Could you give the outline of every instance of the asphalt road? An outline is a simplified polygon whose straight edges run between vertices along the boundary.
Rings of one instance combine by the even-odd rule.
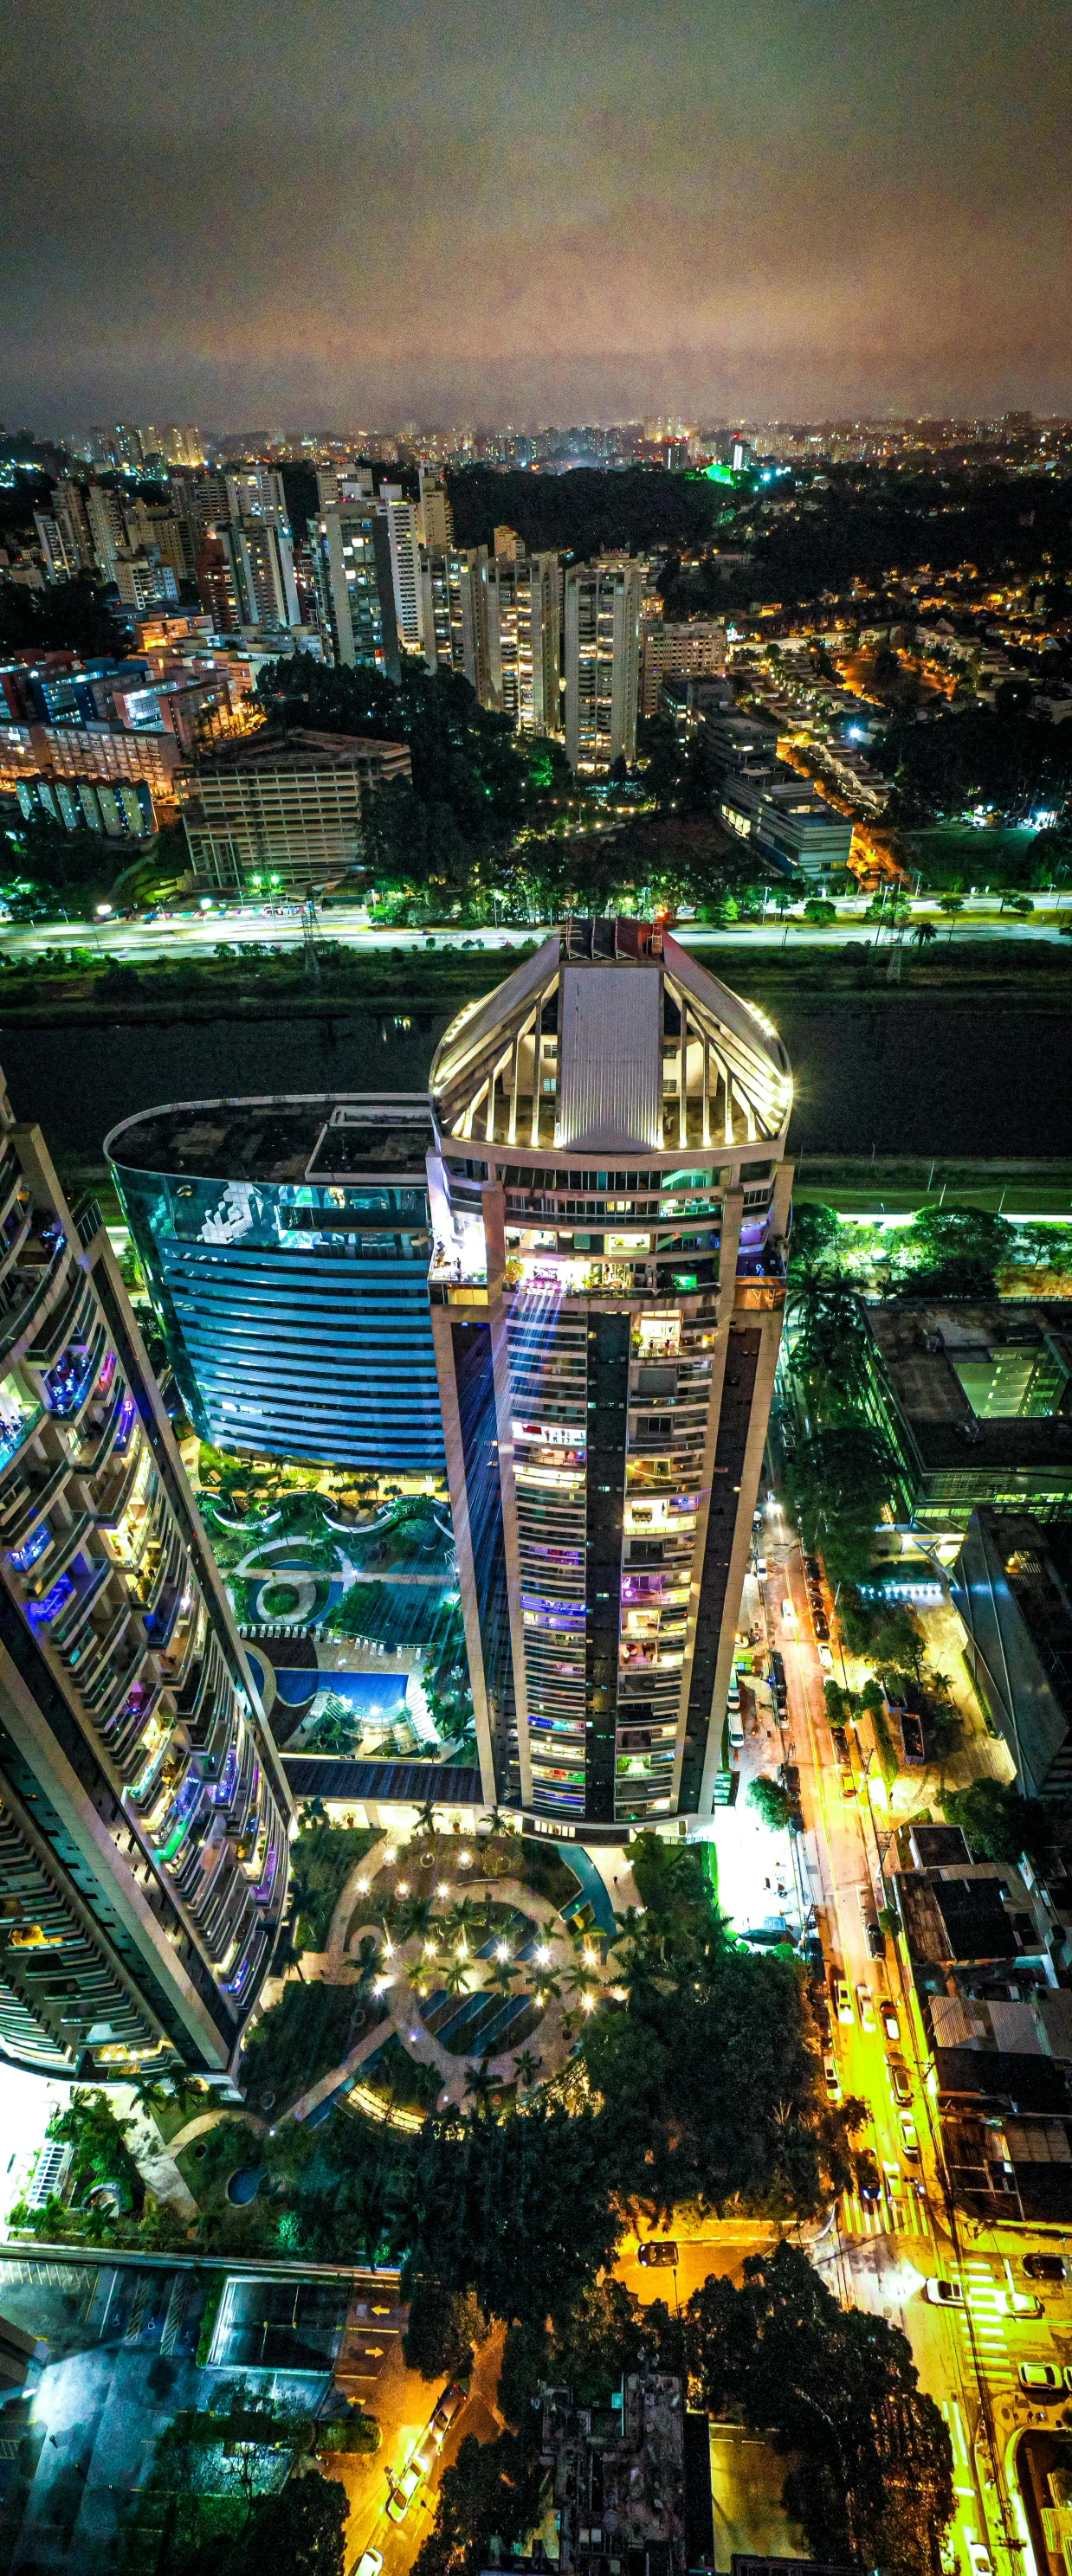
[[[14,957],[36,955],[48,948],[81,946],[134,964],[181,954],[212,956],[219,941],[234,945],[267,943],[282,948],[301,945],[305,934],[297,909],[202,909],[192,906],[153,921],[71,920],[30,927],[0,925],[0,952]],[[370,927],[361,907],[332,907],[319,921],[323,936],[371,954],[400,948],[425,953],[479,940],[486,949],[509,949],[530,938],[549,935],[549,925],[513,925],[507,928],[428,932]],[[1050,940],[1072,913],[1072,893],[1025,921],[998,911],[995,901],[966,901],[964,912],[950,925],[926,899],[911,904],[911,919],[931,919],[942,941],[987,938],[1031,943]],[[865,901],[839,903],[837,923],[825,929],[793,915],[782,935],[787,944],[838,948],[846,938],[876,941],[876,927]],[[676,933],[691,950],[712,944],[768,947],[780,937],[780,919],[772,907],[764,921],[711,929],[683,922]],[[879,948],[889,950],[890,933],[882,928]]]

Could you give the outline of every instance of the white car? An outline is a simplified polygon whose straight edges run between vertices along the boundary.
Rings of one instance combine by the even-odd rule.
[[[353,2569],[352,2576],[379,2576],[383,2563],[382,2552],[370,2547],[364,2553]]]
[[[1002,2312],[1009,2316],[1020,2318],[1039,2318],[1045,2313],[1042,2300],[1033,2294],[1007,2290],[998,2294],[998,2304]]]
[[[986,2546],[976,2538],[974,2533],[965,2532],[965,2553],[967,2561],[969,2576],[993,2576],[992,2560]]]
[[[919,2161],[919,2144],[915,2122],[909,2112],[902,2110],[899,2114],[899,2124],[904,2154],[911,2160]]]
[[[861,1982],[856,1988],[856,1995],[861,2027],[865,2032],[873,2031],[875,2027],[871,1990]]]
[[[781,1606],[781,1616],[783,1625],[786,1629],[795,1630],[797,1626],[797,1615],[790,1597],[786,1596],[783,1600]]]
[[[924,2297],[931,2303],[939,2306],[962,2309],[965,2305],[963,2286],[959,2279],[947,2279],[936,2277],[927,2280],[924,2286]]]
[[[832,1673],[834,1668],[833,1654],[828,1644],[820,1642],[817,1646],[817,1653],[820,1664],[823,1669]]]

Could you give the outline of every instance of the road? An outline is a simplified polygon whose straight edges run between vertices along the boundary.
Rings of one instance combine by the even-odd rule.
[[[77,945],[126,962],[141,963],[182,955],[211,957],[220,941],[235,946],[267,943],[276,948],[301,947],[305,934],[298,910],[194,906],[155,920],[70,919],[31,927],[0,924],[0,953],[15,958]],[[334,906],[319,920],[323,936],[370,955],[400,949],[425,954],[477,942],[487,950],[511,948],[534,937],[549,935],[550,924],[486,927],[482,932],[371,927],[362,906]],[[1056,898],[1027,921],[999,912],[995,899],[966,899],[963,913],[950,925],[925,897],[910,903],[911,921],[931,920],[943,941],[985,938],[1032,944],[1049,940],[1072,915],[1072,893]],[[839,903],[837,923],[825,928],[792,913],[783,937],[795,947],[817,945],[838,949],[846,937],[876,942],[876,923],[869,916],[869,900],[848,899]],[[712,929],[683,921],[674,933],[692,950],[711,945],[769,948],[779,937],[780,919],[773,906],[762,921]],[[889,950],[890,934],[884,926],[879,941],[880,954]]]
[[[387,2512],[392,2480],[399,2478],[447,2383],[444,2379],[428,2381],[406,2366],[400,2343],[390,2353],[375,2383],[374,2410],[383,2432],[383,2448],[373,2459],[332,2457],[325,2466],[346,2488],[349,2506],[345,2543],[347,2571],[356,2568],[365,2550],[374,2549],[382,2555],[384,2576],[405,2576],[434,2520],[442,2474],[456,2459],[461,2441],[471,2432],[483,2443],[495,2439],[504,2426],[495,2401],[504,2339],[499,2329],[477,2353],[469,2396],[452,2425],[428,2480],[418,2488],[401,2523],[392,2519]]]

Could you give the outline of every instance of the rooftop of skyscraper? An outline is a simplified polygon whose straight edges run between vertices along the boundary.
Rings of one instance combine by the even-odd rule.
[[[444,1137],[478,1137],[519,1147],[622,1154],[678,1151],[687,1144],[710,1152],[784,1139],[793,1094],[788,1058],[776,1031],[765,1015],[712,976],[658,923],[612,917],[569,921],[487,998],[466,1007],[445,1034],[432,1067],[431,1088],[437,1122]]]

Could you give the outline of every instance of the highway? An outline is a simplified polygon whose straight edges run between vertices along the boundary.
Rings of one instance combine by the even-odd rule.
[[[31,926],[0,923],[0,954],[16,959],[75,946],[126,962],[141,963],[182,955],[212,955],[221,941],[232,947],[267,944],[282,949],[302,945],[306,933],[297,907],[203,906],[192,899],[155,919],[70,918]],[[691,950],[713,945],[770,948],[773,942],[838,949],[847,938],[878,944],[880,956],[891,948],[891,930],[869,916],[869,898],[839,900],[836,923],[825,927],[805,921],[798,908],[782,920],[772,904],[763,920],[712,927],[681,921],[674,932]],[[321,936],[369,954],[405,950],[423,954],[466,945],[507,951],[522,942],[550,934],[548,923],[426,931],[370,925],[363,906],[333,905],[318,918]],[[963,912],[950,923],[926,897],[912,900],[904,938],[907,956],[912,957],[911,928],[919,919],[932,922],[940,943],[983,938],[1031,944],[1050,940],[1072,916],[1072,892],[1047,900],[1035,897],[1036,910],[1030,920],[999,912],[997,898],[965,898]]]

